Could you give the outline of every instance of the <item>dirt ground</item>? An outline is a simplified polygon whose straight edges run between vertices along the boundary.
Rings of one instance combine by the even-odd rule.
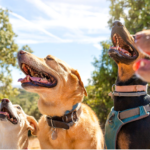
[[[28,149],[40,149],[40,145],[38,140],[37,137],[33,137],[33,136],[29,138],[29,142]]]

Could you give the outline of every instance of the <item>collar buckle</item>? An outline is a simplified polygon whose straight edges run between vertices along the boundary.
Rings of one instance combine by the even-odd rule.
[[[72,112],[71,116],[72,122],[76,123],[79,119],[76,111],[75,111],[73,112]],[[76,120],[74,120],[74,112],[76,116]]]
[[[68,122],[68,118],[66,114],[65,116],[62,117],[63,122]]]

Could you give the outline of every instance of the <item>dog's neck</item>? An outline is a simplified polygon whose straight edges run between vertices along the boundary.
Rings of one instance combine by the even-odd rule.
[[[144,99],[145,96],[133,97],[122,97],[114,96],[114,108],[116,111],[120,111],[136,107],[140,106],[145,105],[150,102],[147,101],[149,100]],[[147,83],[138,78],[136,75],[133,75],[130,79],[124,82],[120,81],[119,77],[117,78],[116,85],[121,86],[136,85],[146,85]]]
[[[22,126],[21,127],[18,125],[13,125],[7,121],[3,121],[3,123],[0,123],[0,136],[1,134],[0,143],[0,149],[26,149],[28,146],[28,132],[25,128],[21,128]]]
[[[48,116],[55,117],[53,116],[58,116],[60,117],[75,109],[77,109],[79,108],[75,106],[77,106],[77,103],[81,103],[83,98],[83,96],[78,96],[78,97],[76,96],[75,98],[71,97],[70,98],[65,100],[66,101],[62,100],[54,100],[56,101],[48,100],[47,98],[47,102],[42,98],[44,97],[40,97],[38,103],[38,107],[41,113]]]

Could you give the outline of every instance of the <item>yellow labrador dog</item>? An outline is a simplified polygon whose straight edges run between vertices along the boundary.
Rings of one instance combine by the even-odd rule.
[[[84,95],[87,95],[85,88],[78,72],[72,68],[64,62],[53,56],[49,55],[43,59],[44,58],[39,58],[29,53],[21,50],[18,54],[18,60],[20,69],[25,73],[26,77],[18,80],[22,83],[22,87],[26,90],[30,92],[34,92],[39,94],[40,98],[38,102],[38,107],[40,111],[43,115],[39,122],[39,128],[38,137],[42,149],[102,149],[104,145],[104,141],[102,131],[99,124],[98,120],[94,112],[86,105],[81,103],[83,99]]]
[[[22,109],[19,105],[13,105],[9,99],[2,99],[1,103],[0,104],[0,149],[27,149],[28,147],[28,130],[31,130],[33,134],[37,134],[36,133],[38,130],[38,125],[36,121],[33,117],[26,115]]]

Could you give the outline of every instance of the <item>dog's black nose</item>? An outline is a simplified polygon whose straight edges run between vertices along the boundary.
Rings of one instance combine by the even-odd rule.
[[[117,26],[120,27],[124,25],[119,21],[114,21],[113,24],[113,26]]]
[[[7,98],[1,100],[3,104],[5,104],[9,103],[9,99],[5,99]]]
[[[20,49],[19,54],[22,54],[20,55],[27,53],[25,51],[21,50]]]

